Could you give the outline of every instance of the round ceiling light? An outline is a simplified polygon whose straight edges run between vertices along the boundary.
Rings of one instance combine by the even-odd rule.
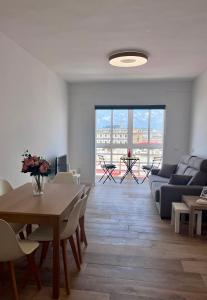
[[[109,59],[109,63],[113,66],[120,67],[135,67],[143,65],[148,62],[148,57],[145,53],[141,52],[133,51],[125,51],[123,52],[118,52],[111,55],[110,55]]]

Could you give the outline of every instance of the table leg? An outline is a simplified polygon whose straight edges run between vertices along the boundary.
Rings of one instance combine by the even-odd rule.
[[[59,298],[60,280],[60,232],[59,219],[57,218],[53,226],[53,297],[54,299],[58,299]]]
[[[132,162],[131,162],[129,166],[129,172],[130,172],[132,177],[136,182],[138,185],[139,183],[138,179],[133,172],[133,166],[135,165],[136,161]]]
[[[134,180],[135,180],[138,185],[139,183],[138,178],[135,176],[132,170],[130,170],[131,175]]]
[[[120,183],[122,183],[124,179],[125,179],[129,172],[128,169],[127,170],[123,176],[120,181]]]
[[[193,236],[194,234],[194,219],[195,221],[194,213],[194,209],[191,208],[189,216],[189,236]]]

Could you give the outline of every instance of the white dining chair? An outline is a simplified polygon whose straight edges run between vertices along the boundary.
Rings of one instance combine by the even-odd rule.
[[[79,184],[80,184],[80,173],[78,173],[76,169],[69,169],[68,172],[71,173],[72,173],[73,177],[74,183]]]
[[[0,196],[1,196],[13,190],[13,189],[9,182],[5,180],[1,179],[0,180]],[[23,240],[24,238],[24,236],[22,230],[23,230],[25,225],[24,224],[14,223],[9,223],[12,228],[17,235],[18,233]]]
[[[77,247],[80,248],[79,225],[79,221],[80,213],[85,196],[83,198],[78,200],[75,204],[68,217],[68,219],[65,223],[64,221],[61,223],[60,236],[62,252],[64,269],[65,281],[65,285],[67,294],[70,294],[67,263],[67,253],[66,248],[67,244],[66,243],[68,239],[69,241],[75,261],[79,271],[80,271],[80,264],[79,257],[73,235],[76,234]],[[29,237],[30,240],[41,242],[43,243],[43,248],[44,254],[42,251],[42,256],[46,256],[49,244],[53,241],[53,230],[51,226],[41,226],[34,231]]]
[[[87,242],[85,230],[85,215],[87,204],[88,198],[90,193],[91,187],[86,187],[84,193],[84,194],[86,197],[84,199],[80,214],[79,222],[80,228],[80,236],[81,242],[85,242],[84,243],[87,248],[88,243]]]
[[[53,183],[61,183],[72,184],[76,183],[74,181],[73,174],[69,172],[60,172],[56,174],[54,178]]]
[[[37,267],[36,266],[34,258],[34,251],[38,248],[39,244],[38,242],[34,241],[22,240],[18,240],[10,224],[0,218],[0,241],[1,245],[0,250],[0,262],[2,263],[6,262],[8,265],[10,273],[12,285],[13,296],[15,300],[19,300],[19,296],[17,286],[14,265],[14,261],[22,257],[26,256],[28,261],[29,269],[30,273],[34,275],[37,285],[38,289],[41,289],[41,284]]]

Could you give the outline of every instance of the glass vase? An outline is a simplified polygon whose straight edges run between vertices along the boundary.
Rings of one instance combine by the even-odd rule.
[[[40,175],[34,175],[36,176],[32,176],[32,180],[33,194],[35,196],[39,196],[43,194],[44,192],[44,177]]]

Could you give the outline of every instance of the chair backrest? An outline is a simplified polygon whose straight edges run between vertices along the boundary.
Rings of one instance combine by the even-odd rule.
[[[10,185],[8,181],[1,179],[0,180],[0,196],[1,196],[13,190],[12,186]]]
[[[160,166],[162,161],[162,157],[154,157],[152,163],[152,167],[160,168],[158,167]]]
[[[104,156],[102,155],[98,155],[100,165],[101,164],[105,162]]]
[[[10,225],[5,221],[1,219],[0,220],[0,245],[1,243],[0,252],[0,260],[1,262],[12,261],[21,257],[25,255],[21,248],[14,232]]]
[[[98,155],[99,159],[99,165],[100,165],[102,169],[106,169],[106,163],[103,155]]]
[[[73,174],[69,172],[59,172],[59,174],[58,172],[54,178],[53,182],[56,183],[65,183],[72,184],[70,183],[74,184]]]
[[[85,190],[84,195],[82,199],[83,200],[82,207],[80,213],[80,219],[83,215],[84,216],[86,210],[87,202],[88,198],[90,193],[91,187],[87,187]]]
[[[82,197],[84,198],[78,200],[71,211],[68,217],[68,221],[62,233],[61,234],[61,238],[67,238],[75,232],[76,228],[77,228],[79,223],[80,213],[82,207],[83,201],[84,201],[86,196]]]

